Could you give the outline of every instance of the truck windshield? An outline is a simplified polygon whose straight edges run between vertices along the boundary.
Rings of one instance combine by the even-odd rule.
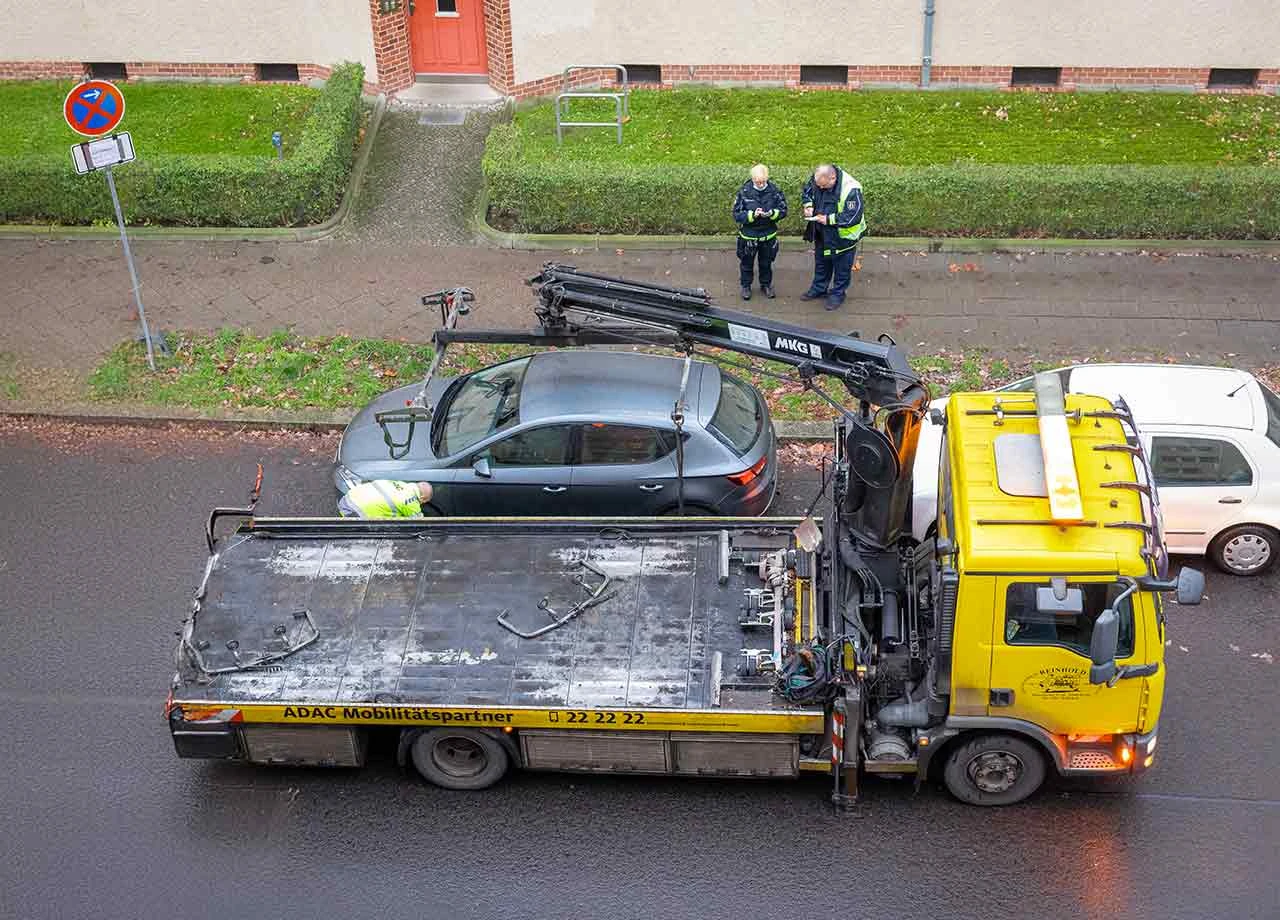
[[[521,388],[530,358],[525,357],[479,371],[463,379],[441,407],[434,426],[440,426],[432,432],[438,455],[449,456],[466,450],[489,435],[515,425],[518,421]]]

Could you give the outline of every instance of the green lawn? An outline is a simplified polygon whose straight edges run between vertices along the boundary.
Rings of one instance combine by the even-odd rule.
[[[225,154],[247,156],[275,156],[270,137],[273,131],[282,131],[286,157],[300,139],[303,120],[319,95],[318,90],[292,84],[232,85],[172,83],[121,84],[127,108],[119,130],[130,131],[140,154]],[[0,131],[0,156],[36,153],[64,153],[70,145],[83,139],[68,127],[63,116],[63,102],[73,83],[64,81],[0,81],[0,104],[9,123],[22,126],[16,130]]]
[[[804,92],[781,90],[708,90],[636,91],[631,96],[632,120],[625,128],[621,148],[609,128],[567,128],[564,147],[556,147],[553,103],[540,103],[516,112],[522,157],[529,163],[558,158],[614,164],[774,164],[809,165],[833,157],[837,162],[912,165],[949,164],[966,161],[989,164],[1175,164],[1280,165],[1280,97],[1106,92],[1081,94],[978,91],[919,92],[915,91]],[[597,100],[572,100],[573,121],[612,119],[612,103],[601,109]]]
[[[147,370],[144,347],[133,340],[119,345],[98,367],[87,382],[90,398],[105,401],[181,406],[212,410],[358,408],[389,388],[419,382],[430,362],[430,345],[346,337],[304,338],[283,330],[264,337],[230,329],[217,333],[180,333],[167,338],[173,357],[157,356],[157,372]],[[989,389],[1041,370],[1092,360],[1173,360],[1170,356],[1137,352],[1102,356],[1074,353],[993,355],[982,348],[920,352],[910,356],[911,366],[927,381],[934,395]],[[794,369],[772,362],[755,362],[756,373],[729,365],[727,372],[751,380],[763,393],[775,418],[782,420],[823,420],[833,416],[829,405],[794,380]],[[514,345],[458,345],[449,350],[440,368],[447,375],[466,373],[520,355],[546,350]],[[709,348],[706,352],[732,364],[745,364],[745,357]],[[1273,384],[1280,381],[1280,365],[1258,371],[1259,378]],[[829,379],[819,384],[834,398],[848,400],[842,388]],[[645,348],[663,355],[671,352]],[[0,374],[0,396],[5,385]]]

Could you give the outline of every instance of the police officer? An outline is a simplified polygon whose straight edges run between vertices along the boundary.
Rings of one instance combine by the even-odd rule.
[[[851,176],[831,163],[818,166],[804,187],[802,198],[806,223],[804,239],[814,243],[814,277],[808,290],[800,296],[804,301],[825,297],[825,310],[836,310],[843,304],[855,261],[857,242],[867,231],[861,184]]]
[[[787,201],[781,190],[769,180],[769,171],[765,165],[757,164],[750,170],[750,178],[738,191],[732,209],[733,219],[740,225],[736,251],[740,261],[741,298],[745,301],[751,298],[755,263],[758,259],[761,291],[770,299],[776,296],[772,284],[772,266],[779,250],[778,222],[787,215]]]
[[[429,482],[414,483],[390,480],[373,480],[352,487],[338,502],[338,510],[343,517],[378,518],[423,517],[422,506],[429,502],[434,492]]]

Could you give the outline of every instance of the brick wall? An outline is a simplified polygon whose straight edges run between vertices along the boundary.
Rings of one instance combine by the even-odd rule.
[[[390,93],[410,86],[414,81],[408,26],[408,0],[403,0],[399,9],[384,14],[379,12],[379,0],[368,0],[372,25],[374,49],[378,73],[378,86],[382,91]]]
[[[257,82],[256,64],[248,63],[149,62],[125,62],[127,78],[126,82],[141,78],[165,79],[170,78],[234,78],[244,82]],[[87,68],[84,62],[0,62],[0,79],[82,79],[87,77]],[[298,66],[299,82],[305,82],[312,79],[327,79],[332,71],[331,67],[301,62]],[[365,81],[363,88],[366,93],[375,94],[381,91],[378,85]]]
[[[514,78],[512,27],[511,28],[510,0],[484,0],[483,6],[485,22],[489,85],[496,91],[503,94],[512,94]]]
[[[79,79],[85,72],[84,62],[72,61],[29,61],[7,62],[0,61],[0,79],[21,79],[25,80],[44,79]]]
[[[920,67],[912,65],[853,65],[848,68],[848,82],[844,84],[800,84],[800,65],[661,65],[661,84],[639,84],[647,88],[670,89],[686,83],[756,83],[781,84],[789,88],[823,90],[836,89],[855,90],[866,84],[920,85]],[[1208,92],[1209,68],[1078,68],[1062,67],[1059,90],[1070,92],[1080,87],[1095,86],[1140,87],[1161,86],[1191,87],[1200,92]],[[614,85],[616,75],[609,70],[576,71],[566,85],[559,75],[501,87],[490,77],[495,88],[520,100],[552,95],[568,88]],[[994,67],[934,65],[931,70],[931,85],[939,87],[956,86],[986,86],[996,89],[1011,89],[1012,67]],[[1213,93],[1260,94],[1276,93],[1280,87],[1280,68],[1259,70],[1257,85],[1253,87],[1213,89]]]

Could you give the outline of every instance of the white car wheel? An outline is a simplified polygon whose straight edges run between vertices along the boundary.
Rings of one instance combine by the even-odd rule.
[[[1211,558],[1218,567],[1229,574],[1248,576],[1261,574],[1271,568],[1280,552],[1280,543],[1275,532],[1257,525],[1242,525],[1228,530],[1215,539],[1210,551]]]

